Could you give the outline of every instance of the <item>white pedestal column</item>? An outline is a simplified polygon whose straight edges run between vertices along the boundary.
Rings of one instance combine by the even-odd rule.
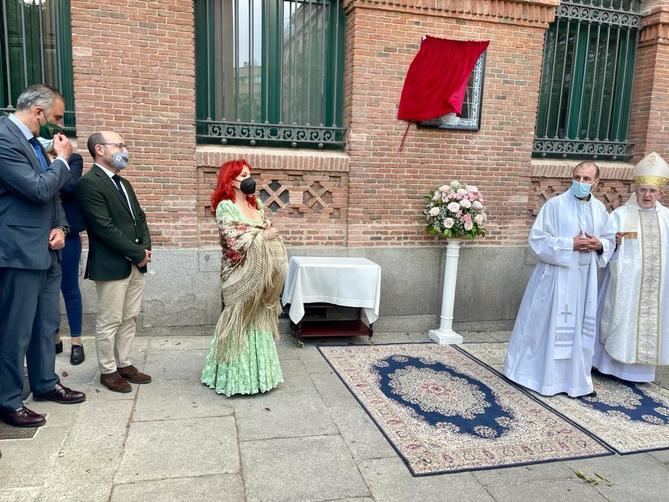
[[[443,285],[442,300],[440,319],[440,325],[438,329],[429,331],[429,338],[441,345],[448,344],[461,344],[463,340],[462,336],[455,332],[452,327],[456,284],[459,256],[461,241],[456,239],[447,241],[446,256]]]

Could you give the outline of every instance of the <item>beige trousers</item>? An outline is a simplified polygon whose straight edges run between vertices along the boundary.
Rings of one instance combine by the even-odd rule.
[[[96,347],[100,373],[107,374],[115,372],[118,367],[122,368],[131,365],[130,354],[136,331],[136,321],[140,312],[145,281],[144,276],[135,265],[132,264],[130,276],[119,281],[95,281],[99,305],[96,323]]]

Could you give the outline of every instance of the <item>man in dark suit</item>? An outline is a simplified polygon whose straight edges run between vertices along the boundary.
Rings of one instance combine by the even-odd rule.
[[[59,134],[54,140],[54,148],[57,158],[51,163],[36,137],[42,127],[62,122],[65,101],[58,91],[47,86],[34,85],[23,91],[16,102],[16,112],[0,121],[0,418],[12,426],[39,427],[45,423],[44,416],[34,412],[24,405],[21,399],[23,384],[23,359],[27,360],[29,382],[35,401],[49,400],[67,404],[85,401],[85,395],[62,386],[55,372],[55,348],[52,338],[59,322],[60,254],[68,227],[57,193],[70,177],[67,160],[72,152],[72,146],[65,136]]]
[[[99,302],[99,308],[96,320],[96,345],[100,374],[100,383],[115,392],[131,392],[130,383],[142,384],[151,383],[151,377],[138,371],[130,362],[130,354],[136,331],[136,321],[140,311],[144,285],[144,274],[151,259],[151,241],[145,214],[140,205],[130,183],[118,173],[128,165],[128,152],[120,135],[110,131],[92,133],[88,140],[87,147],[95,162],[91,169],[80,180],[76,188],[76,195],[84,217],[89,241],[89,250],[85,277],[95,281]]]

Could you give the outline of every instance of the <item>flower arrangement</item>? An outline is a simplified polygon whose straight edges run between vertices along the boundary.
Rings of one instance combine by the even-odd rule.
[[[428,203],[423,212],[426,218],[428,232],[433,235],[443,235],[444,237],[473,239],[485,235],[486,231],[484,226],[487,218],[484,204],[484,198],[476,186],[469,186],[456,180],[448,184],[441,186],[431,194],[425,196]]]

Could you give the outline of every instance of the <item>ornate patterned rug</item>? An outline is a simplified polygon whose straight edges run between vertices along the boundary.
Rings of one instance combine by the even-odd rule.
[[[497,373],[460,349],[432,344],[408,344],[335,346],[318,346],[321,353],[393,446],[415,477],[462,471],[505,467],[612,454],[604,445],[524,391],[511,384]]]
[[[573,399],[563,395],[547,397],[532,393],[539,399],[558,412],[580,425],[619,454],[628,454],[669,448],[669,391],[652,384],[633,384],[603,375],[593,375],[593,384],[598,396]],[[501,371],[503,367],[508,344],[490,343],[465,344],[464,350],[480,360]]]

